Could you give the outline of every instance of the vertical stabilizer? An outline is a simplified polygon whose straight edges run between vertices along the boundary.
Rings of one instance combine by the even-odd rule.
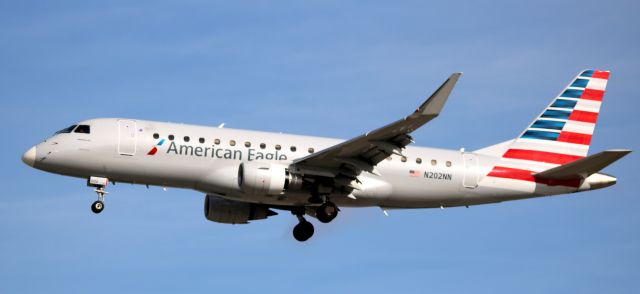
[[[587,156],[609,75],[609,71],[593,70],[583,70],[571,82],[513,142],[506,150],[499,161],[488,176],[517,179],[525,179],[533,180],[530,174],[545,170],[583,158]]]

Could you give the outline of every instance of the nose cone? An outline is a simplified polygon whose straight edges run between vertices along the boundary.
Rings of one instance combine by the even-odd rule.
[[[26,164],[32,167],[33,167],[35,162],[36,156],[36,146],[32,147],[28,150],[22,155],[22,161]]]

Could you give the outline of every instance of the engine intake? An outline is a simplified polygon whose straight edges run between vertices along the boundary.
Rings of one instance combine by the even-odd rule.
[[[277,215],[277,213],[269,209],[268,207],[260,205],[229,200],[213,195],[206,195],[204,205],[204,210],[205,216],[208,220],[220,223],[235,224],[245,224],[252,220],[259,220],[268,218],[270,216]]]

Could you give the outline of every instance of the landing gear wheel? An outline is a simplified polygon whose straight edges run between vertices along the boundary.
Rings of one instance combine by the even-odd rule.
[[[323,223],[328,223],[332,221],[338,214],[338,209],[336,205],[331,202],[327,202],[323,204],[316,208],[316,216],[319,221]]]
[[[314,229],[313,225],[309,222],[305,220],[303,220],[293,228],[293,235],[296,240],[302,242],[306,241],[307,240],[312,237],[314,233]]]
[[[91,204],[91,209],[93,213],[98,214],[104,209],[104,204],[103,202],[98,200],[98,201],[93,202],[92,206]]]

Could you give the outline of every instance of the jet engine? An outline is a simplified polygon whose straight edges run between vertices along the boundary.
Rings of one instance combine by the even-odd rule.
[[[253,195],[280,195],[290,188],[292,180],[297,179],[290,174],[286,166],[278,164],[253,162],[244,162],[240,164],[238,171],[238,185],[243,192]]]
[[[235,224],[245,224],[252,220],[259,220],[268,218],[270,216],[277,215],[277,213],[269,209],[268,207],[250,203],[246,203],[229,200],[212,195],[206,195],[204,205],[204,210],[205,216],[208,220],[220,223]]]

